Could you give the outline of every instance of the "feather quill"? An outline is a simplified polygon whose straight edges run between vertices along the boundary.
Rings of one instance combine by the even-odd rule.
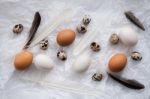
[[[24,49],[27,49],[31,43],[34,37],[39,26],[41,21],[41,17],[39,12],[36,12],[34,18],[33,23],[32,21],[32,26],[31,26],[30,30],[29,34],[30,32],[26,45],[25,43]]]
[[[116,81],[125,86],[132,89],[143,89],[146,87],[144,85],[135,80],[124,78],[118,75],[112,74],[113,73],[108,73],[109,76]]]
[[[129,19],[131,22],[144,31],[145,31],[145,28],[141,21],[130,11],[128,11],[124,13],[127,19]]]

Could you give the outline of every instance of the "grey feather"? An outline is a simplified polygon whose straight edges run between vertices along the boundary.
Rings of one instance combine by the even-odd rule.
[[[26,45],[25,43],[24,49],[27,49],[31,43],[34,37],[39,26],[41,21],[41,17],[39,12],[36,12],[34,18],[33,23],[32,21],[32,26],[31,26],[30,30],[29,34],[30,32]]]
[[[143,89],[146,87],[144,85],[135,80],[124,78],[118,75],[112,74],[113,73],[108,73],[109,76],[116,81],[125,86],[132,89]]]
[[[141,21],[130,11],[128,11],[124,13],[127,19],[129,19],[131,22],[144,31],[145,31],[145,28]]]

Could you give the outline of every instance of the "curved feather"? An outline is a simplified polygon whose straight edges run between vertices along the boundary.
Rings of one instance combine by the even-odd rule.
[[[113,73],[108,73],[108,74],[111,78],[115,80],[121,84],[129,88],[134,89],[143,89],[146,87],[144,85],[135,80],[124,78],[118,75],[112,74]]]
[[[140,23],[140,20],[130,11],[128,11],[124,13],[127,18],[128,19],[134,24],[144,31],[145,31],[144,25],[143,25],[141,21]]]
[[[31,26],[30,30],[29,34],[30,32],[26,45],[25,43],[24,49],[27,49],[31,43],[34,37],[39,26],[41,21],[41,17],[39,12],[36,12],[34,18],[33,23],[32,21],[32,26]]]

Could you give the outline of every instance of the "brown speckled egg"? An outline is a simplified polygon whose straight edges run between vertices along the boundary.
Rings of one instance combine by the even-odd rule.
[[[110,59],[108,64],[109,68],[110,71],[115,72],[119,72],[125,68],[123,67],[125,67],[127,62],[127,58],[125,54],[119,53],[111,57],[111,59]]]
[[[23,70],[29,67],[32,63],[33,58],[33,54],[30,52],[23,50],[22,52],[18,53],[15,57],[15,59],[14,64],[16,69],[19,70]]]
[[[61,31],[60,31],[57,36],[57,43],[61,46],[67,46],[71,44],[71,42],[72,44],[75,39],[76,35],[74,31],[70,29],[65,29]]]

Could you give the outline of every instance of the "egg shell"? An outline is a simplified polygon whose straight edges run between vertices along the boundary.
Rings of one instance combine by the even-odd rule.
[[[76,35],[74,31],[70,29],[65,29],[61,31],[60,31],[57,36],[57,43],[61,46],[67,46],[71,44],[71,42],[72,44],[75,39]]]
[[[48,70],[52,69],[54,65],[53,64],[52,60],[46,55],[42,54],[39,54],[35,56],[33,60],[33,62],[36,68],[40,70]]]
[[[75,72],[82,72],[86,71],[89,67],[91,63],[91,60],[89,55],[88,54],[84,54],[80,56],[74,61],[72,68]]]
[[[24,70],[29,67],[32,63],[33,58],[33,54],[31,52],[24,50],[23,51],[17,54],[16,54],[14,62],[15,68],[18,70]]]
[[[119,36],[119,38],[123,44],[127,45],[128,46],[133,46],[137,44],[138,40],[138,35],[131,27],[125,26],[127,27],[123,27],[120,32],[118,36]]]
[[[111,59],[110,59],[108,64],[109,68],[110,71],[115,72],[119,72],[125,68],[123,67],[125,67],[127,62],[127,58],[125,54],[121,53],[119,53],[111,57]]]

